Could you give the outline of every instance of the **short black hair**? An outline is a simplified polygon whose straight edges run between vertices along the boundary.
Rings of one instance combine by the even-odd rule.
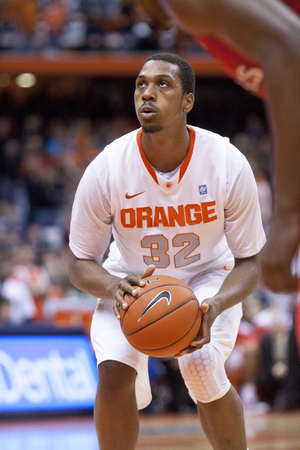
[[[159,60],[167,62],[173,64],[177,66],[179,70],[179,76],[181,80],[182,86],[183,94],[187,94],[191,93],[195,96],[195,84],[196,84],[194,71],[192,67],[186,60],[179,56],[175,54],[167,53],[157,53],[147,58],[145,62],[146,63],[151,60]]]

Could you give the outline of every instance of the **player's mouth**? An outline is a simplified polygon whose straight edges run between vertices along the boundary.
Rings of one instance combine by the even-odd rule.
[[[149,105],[143,104],[139,109],[139,114],[141,118],[145,119],[149,119],[153,117],[157,114],[157,108],[152,105],[147,104]]]

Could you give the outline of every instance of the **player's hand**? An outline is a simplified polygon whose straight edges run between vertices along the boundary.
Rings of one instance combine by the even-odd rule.
[[[129,275],[121,279],[120,278],[115,287],[114,296],[114,304],[113,309],[117,319],[120,319],[120,308],[126,309],[128,305],[127,304],[124,297],[127,292],[131,296],[136,296],[138,292],[136,286],[144,287],[145,281],[142,279],[152,275],[156,268],[155,265],[149,265],[143,272],[142,274],[138,275]]]
[[[157,30],[167,30],[171,28],[173,24],[171,20],[164,10],[161,6],[158,0],[136,0],[136,10],[138,15],[142,15],[144,20],[147,20],[152,29]]]
[[[298,283],[297,277],[292,275],[291,267],[292,261],[294,257],[299,250],[300,236],[300,222],[297,216],[288,219],[277,216],[274,220],[270,231],[268,235],[267,242],[260,255],[260,260],[262,265],[263,281],[266,287],[275,292],[284,292],[289,293],[296,292]]]
[[[259,95],[260,91],[264,78],[264,74],[263,70],[259,67],[248,67],[244,64],[240,64],[236,67],[235,74],[235,82],[240,85],[246,90],[250,92],[255,95]]]
[[[202,320],[200,328],[199,333],[196,340],[191,342],[190,346],[182,351],[178,354],[173,357],[177,358],[186,354],[191,353],[201,348],[206,344],[210,342],[210,333],[211,327],[214,321],[220,312],[218,311],[216,306],[212,300],[213,299],[205,299],[200,306],[202,316]]]

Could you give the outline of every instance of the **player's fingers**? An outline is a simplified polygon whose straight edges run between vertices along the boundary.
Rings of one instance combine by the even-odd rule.
[[[136,275],[132,274],[127,276],[123,279],[121,281],[119,284],[122,289],[129,294],[133,296],[137,296],[137,291],[135,287],[136,286],[141,286],[141,287],[145,285],[145,281],[143,281],[143,279],[152,275],[156,268],[156,266],[154,265],[149,265],[142,273],[141,275]]]
[[[182,356],[190,352],[184,350],[178,354],[174,355],[174,359],[177,359]]]
[[[117,291],[115,297],[115,307],[118,312],[119,312],[120,308],[126,309],[127,307],[126,298],[123,296],[125,295],[124,291],[120,290],[122,291]]]
[[[201,326],[197,338],[189,344],[191,345],[185,349],[184,349],[178,354],[174,356],[175,359],[179,358],[179,357],[193,352],[197,350],[202,348],[204,345],[209,343],[210,341],[210,327],[205,324]]]
[[[210,342],[210,327],[208,318],[205,317],[205,315],[209,310],[209,304],[204,301],[200,306],[201,311],[203,315],[203,317],[199,332],[197,339],[191,342],[189,347],[183,350],[178,354],[174,356],[175,359],[179,358],[179,357],[189,353],[191,353],[201,348],[206,344]]]
[[[207,313],[209,309],[209,305],[207,303],[203,302],[202,303],[200,306],[201,311],[203,314]]]
[[[141,275],[141,279],[145,278],[151,276],[154,272],[156,268],[156,266],[152,264],[153,265],[150,265],[143,271]],[[142,280],[140,281],[143,283],[139,285],[144,285],[145,283],[146,282],[142,282]]]
[[[118,320],[120,320],[120,310],[119,305],[115,302],[113,306],[113,310],[115,315]]]
[[[135,296],[137,292],[136,286],[140,285],[139,284],[139,276],[135,275],[128,275],[128,276],[121,280],[118,285],[116,293],[118,293],[122,296],[124,296],[126,292],[127,294]]]
[[[125,277],[125,278],[120,280],[116,288],[115,294],[114,295],[116,311],[119,312],[120,308],[126,309],[128,306],[126,300],[126,294],[130,295],[128,296],[133,296],[137,295],[137,290],[134,285],[135,285],[139,284],[136,282],[132,282],[132,285],[128,278],[131,278],[129,277]]]
[[[204,345],[210,342],[210,337],[211,321],[209,317],[205,314],[203,314],[203,316],[200,328],[199,333],[196,340],[195,340],[189,345],[193,346],[197,346],[195,347],[200,348]]]
[[[204,338],[201,339],[196,341],[192,341],[189,347],[185,349],[184,349],[179,353],[175,355],[174,356],[175,359],[177,359],[181,356],[183,356],[187,354],[195,352],[197,350],[202,348],[205,344],[209,343],[210,339]]]
[[[196,347],[196,349],[201,348],[206,344],[210,342],[210,336],[204,336],[197,340],[191,342],[191,347]]]
[[[180,357],[193,352],[198,349],[191,347],[189,347],[183,350],[179,353],[175,355],[174,356],[175,359],[178,359]]]

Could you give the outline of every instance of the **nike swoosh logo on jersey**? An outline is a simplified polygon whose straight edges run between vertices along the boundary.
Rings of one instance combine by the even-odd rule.
[[[171,295],[169,291],[163,290],[165,291],[162,291],[153,298],[146,307],[139,318],[138,321],[139,322],[146,313],[157,303],[163,299],[166,299],[168,304],[169,305],[171,301]]]
[[[223,268],[225,269],[223,270],[230,271],[233,269],[231,268],[227,268],[225,265]]]
[[[144,193],[146,192],[144,191],[138,193],[137,194],[131,195],[130,196],[127,192],[125,195],[126,200],[127,199],[131,199]]]

